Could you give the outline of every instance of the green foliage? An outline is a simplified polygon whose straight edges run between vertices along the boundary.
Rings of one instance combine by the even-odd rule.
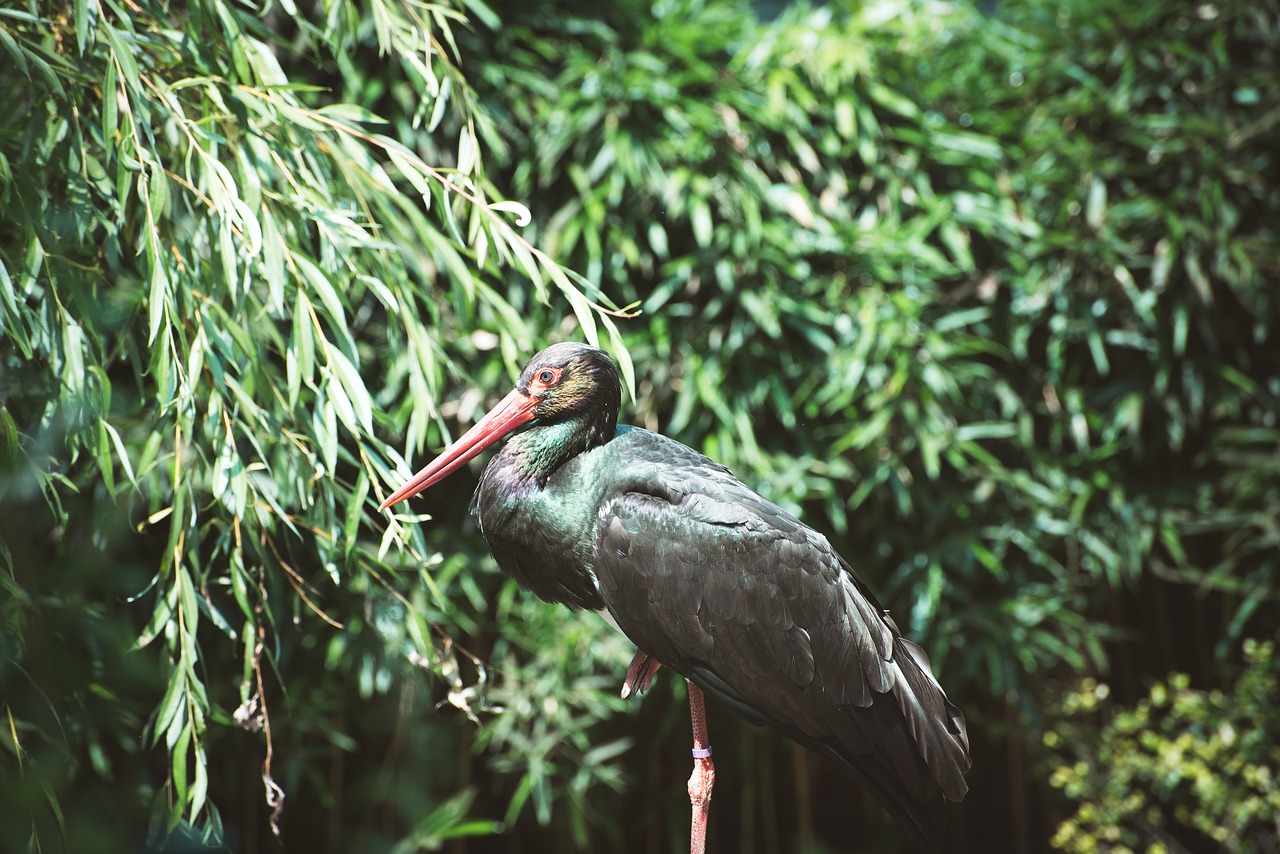
[[[168,753],[165,783],[154,791],[153,831],[163,833],[189,823],[216,837],[222,828],[209,799],[211,724],[264,730],[266,800],[274,810],[285,794],[273,779],[270,683],[296,643],[289,626],[334,633],[332,665],[356,668],[363,694],[383,693],[413,668],[387,666],[371,655],[340,656],[371,628],[394,659],[412,655],[438,672],[446,655],[433,635],[450,600],[425,570],[399,575],[400,559],[422,566],[428,553],[422,530],[376,515],[376,504],[409,469],[397,448],[422,449],[447,431],[440,407],[446,374],[495,361],[516,366],[536,342],[521,316],[530,304],[504,292],[509,279],[530,278],[535,299],[562,301],[589,341],[606,331],[626,367],[612,319],[591,301],[599,292],[536,249],[517,229],[529,220],[523,204],[501,200],[484,179],[477,118],[452,45],[463,16],[447,5],[375,3],[366,11],[335,3],[321,20],[291,4],[260,15],[244,6],[209,0],[177,14],[161,3],[104,2],[3,11],[0,43],[11,69],[0,85],[6,109],[0,120],[0,196],[5,214],[0,254],[5,492],[58,543],[53,559],[66,563],[78,537],[106,537],[71,496],[77,493],[138,530],[131,550],[151,566],[128,600],[151,603],[151,617],[135,627],[134,650],[160,649],[166,682],[145,725],[145,747]],[[315,81],[314,58],[365,98],[412,93],[391,136],[369,101],[341,101]],[[10,624],[42,619],[54,604],[23,593],[41,587],[10,555]],[[31,737],[57,742],[57,729],[11,718],[18,761]],[[351,60],[376,58],[381,86],[369,91]],[[23,680],[24,650],[6,658],[6,680]],[[351,607],[363,598],[374,618],[368,626]],[[62,601],[57,606],[85,611],[99,605]],[[48,509],[30,503],[37,488]],[[38,692],[44,677],[25,673]]]
[[[563,615],[558,608],[528,607],[526,594],[507,584],[497,603],[495,622],[518,628],[495,644],[491,660],[504,677],[488,694],[488,701],[502,712],[478,734],[477,743],[492,753],[492,769],[518,780],[503,821],[514,826],[526,807],[543,826],[550,823],[554,812],[568,825],[575,848],[589,850],[592,824],[607,833],[612,822],[593,805],[600,787],[622,790],[624,770],[611,764],[636,738],[599,739],[600,723],[627,707],[618,695],[622,677],[633,649],[618,632],[603,628],[596,614]],[[551,637],[558,639],[553,647],[545,642]]]
[[[1151,687],[1149,696],[1131,708],[1104,714],[1105,725],[1098,735],[1090,718],[1101,711],[1109,692],[1107,684],[1089,682],[1062,698],[1063,721],[1046,735],[1045,742],[1066,760],[1052,772],[1051,783],[1079,806],[1059,827],[1053,839],[1054,846],[1069,851],[1184,851],[1201,849],[1206,841],[1235,853],[1275,851],[1280,845],[1280,833],[1274,821],[1280,810],[1280,712],[1274,701],[1280,694],[1280,662],[1273,642],[1244,642],[1244,666],[1230,692],[1190,690],[1187,675],[1178,673]]]
[[[1262,602],[1273,601],[1280,577],[1274,529],[1254,514],[1275,515],[1275,449],[1280,446],[1280,364],[1275,330],[1280,304],[1270,283],[1280,271],[1280,248],[1274,223],[1280,167],[1269,142],[1280,116],[1267,103],[1278,87],[1267,66],[1280,55],[1280,4],[1208,3],[1190,12],[1158,3],[1137,3],[1099,15],[1096,3],[1069,4],[1050,22],[1035,6],[1009,8],[999,23],[978,20],[953,34],[962,48],[979,44],[990,53],[990,67],[963,61],[957,51],[907,54],[902,73],[931,84],[946,118],[997,138],[1009,157],[1005,180],[1024,214],[1044,228],[1002,260],[1016,279],[1008,300],[1010,347],[1049,406],[1035,433],[1060,454],[1086,452],[1109,467],[1069,493],[1087,512],[1105,501],[1118,536],[1102,535],[1112,554],[1083,543],[1081,567],[1111,583],[1132,582],[1144,568],[1231,594],[1240,607],[1218,651],[1229,649]]]

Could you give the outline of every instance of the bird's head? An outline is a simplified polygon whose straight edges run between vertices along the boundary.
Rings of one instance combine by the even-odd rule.
[[[521,395],[532,401],[532,417],[528,423],[542,424],[596,417],[610,412],[616,421],[621,392],[618,376],[612,361],[604,351],[584,344],[566,342],[548,347],[533,357],[522,370],[513,395]]]
[[[443,479],[502,438],[522,429],[559,426],[556,440],[564,454],[571,455],[608,440],[616,425],[621,395],[620,383],[613,362],[603,350],[583,344],[567,342],[546,348],[533,357],[523,369],[514,389],[467,432],[384,501],[379,509],[385,509],[426,489]]]

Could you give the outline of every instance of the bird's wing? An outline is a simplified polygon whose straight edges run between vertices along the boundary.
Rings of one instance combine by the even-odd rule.
[[[600,507],[593,564],[602,597],[621,630],[645,653],[692,680],[750,722],[774,726],[805,745],[831,756],[847,771],[867,784],[893,812],[922,828],[937,820],[930,814],[916,815],[921,802],[933,800],[940,789],[952,800],[963,798],[968,760],[964,720],[944,696],[921,649],[900,637],[878,603],[826,539],[736,480],[727,470],[671,441],[677,461],[641,458],[612,479],[615,487]]]

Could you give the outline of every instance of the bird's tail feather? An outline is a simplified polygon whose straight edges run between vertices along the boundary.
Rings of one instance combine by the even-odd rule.
[[[905,719],[906,725],[931,776],[949,800],[961,801],[969,789],[964,776],[971,764],[966,723],[962,714],[947,698],[945,693],[933,675],[929,660],[924,650],[913,642],[900,637],[895,642],[896,675],[903,677],[895,682],[892,692]]]
[[[846,773],[863,783],[910,833],[915,844],[922,850],[936,850],[943,828],[945,811],[942,795],[953,801],[961,801],[968,789],[964,776],[970,765],[967,731],[962,714],[950,702],[932,674],[930,662],[922,647],[897,635],[894,642],[892,702],[877,701],[861,712],[875,717],[876,746],[867,753],[860,743],[812,745],[835,761]]]

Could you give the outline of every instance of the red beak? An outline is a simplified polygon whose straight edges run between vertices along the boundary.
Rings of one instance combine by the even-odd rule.
[[[509,394],[465,434],[385,500],[379,507],[380,511],[411,497],[439,482],[506,435],[535,419],[534,410],[539,400],[517,389]]]

